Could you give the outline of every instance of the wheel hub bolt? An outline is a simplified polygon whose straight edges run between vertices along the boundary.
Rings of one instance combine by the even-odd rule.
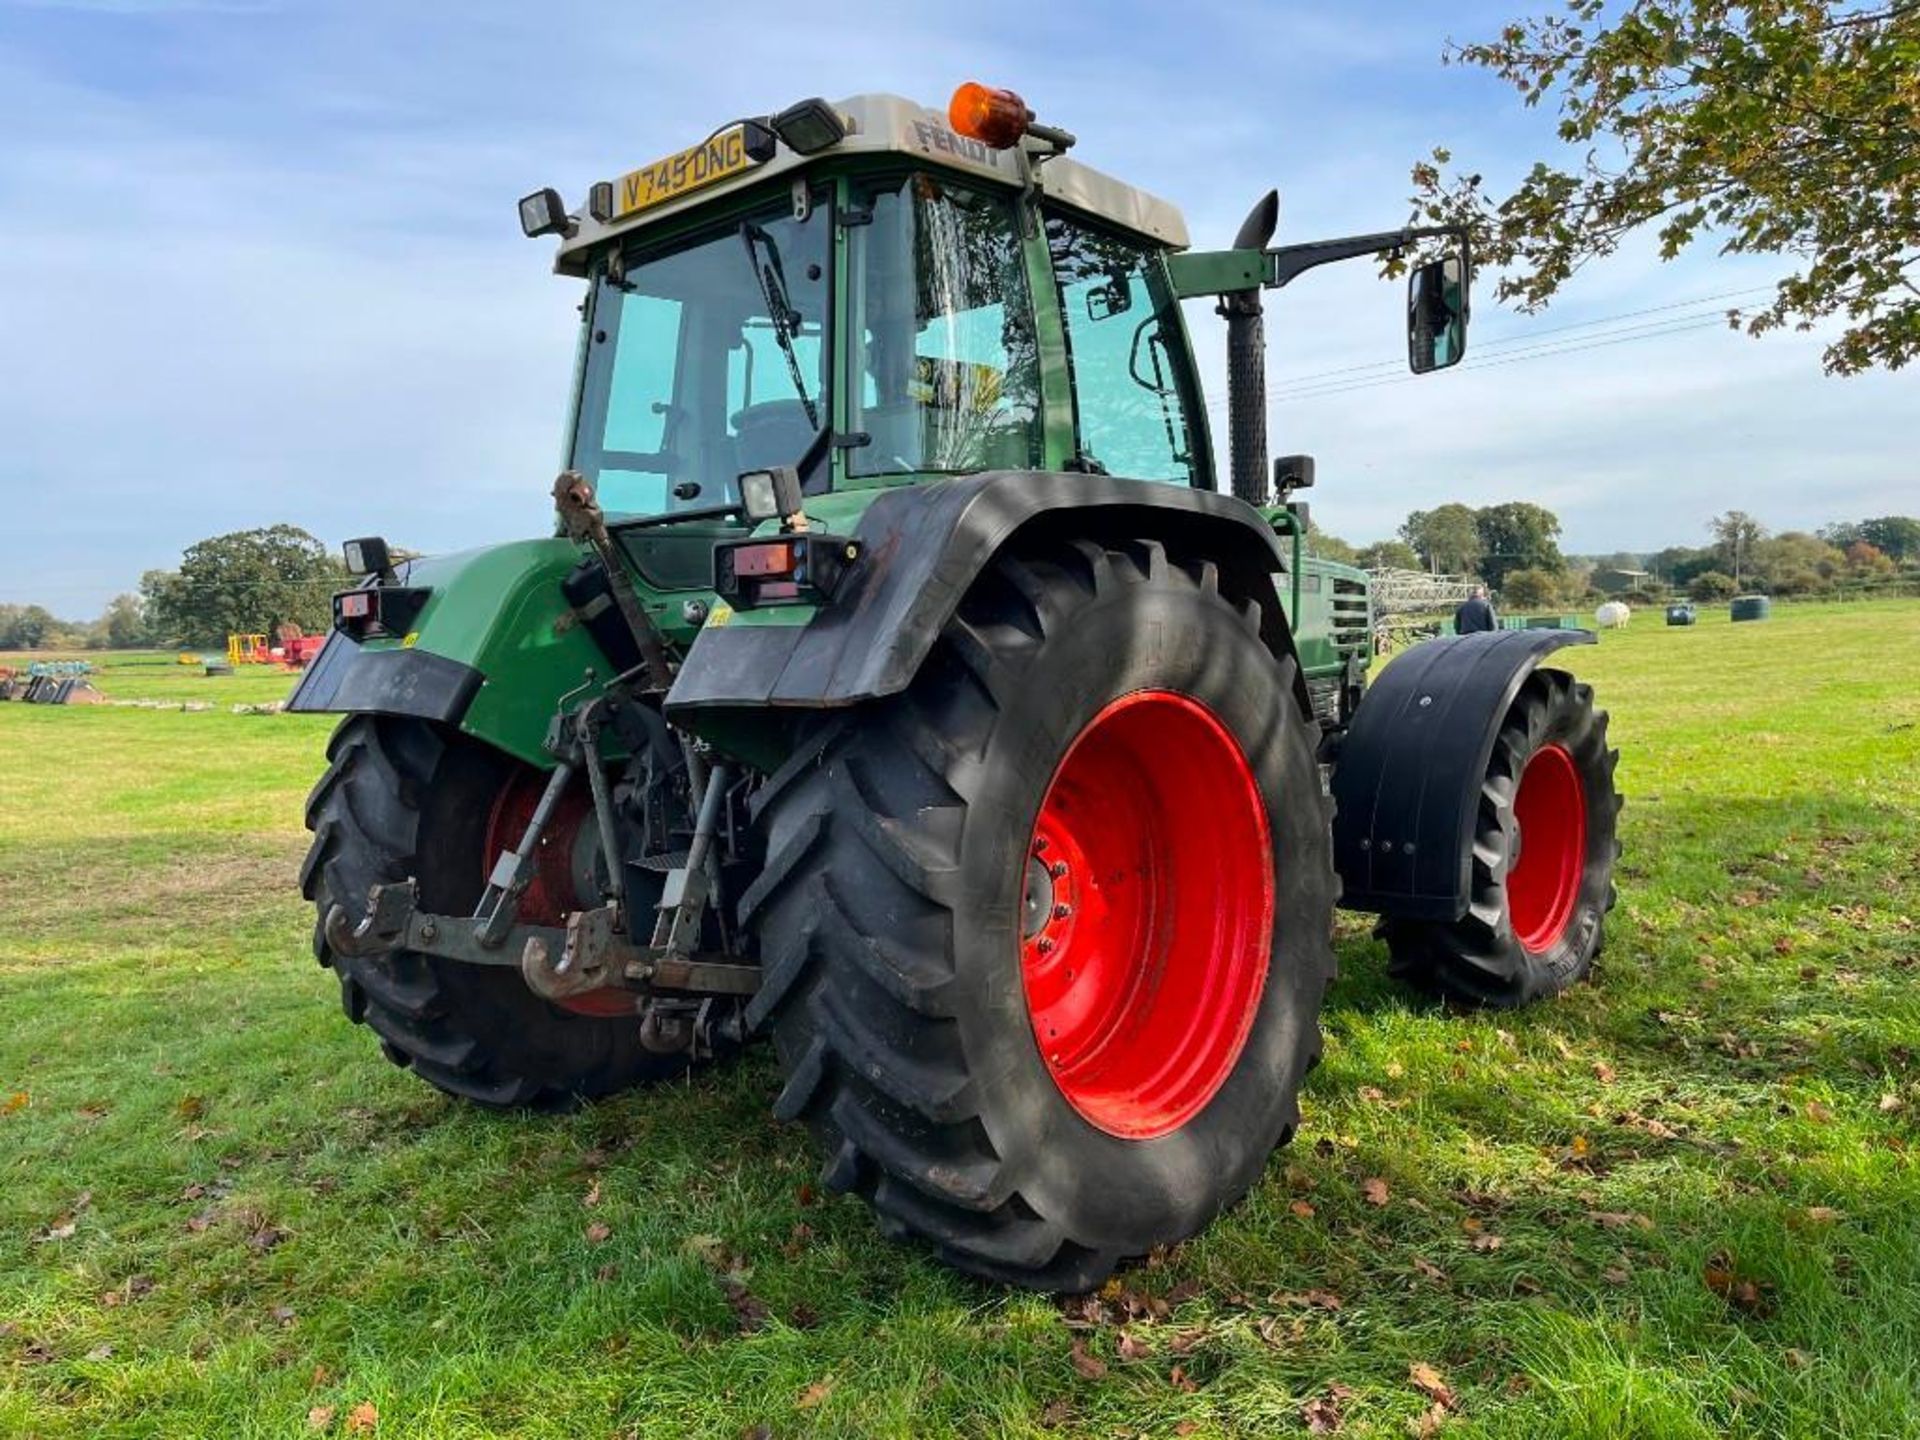
[[[1065,903],[1060,903],[1055,905],[1053,912],[1054,919],[1066,919],[1071,915],[1072,911],[1071,906]]]
[[[1051,937],[1043,936],[1038,939],[1036,946],[1037,950],[1041,953],[1050,953],[1055,947],[1055,943]]]
[[[1033,849],[1034,853],[1038,854],[1045,851],[1048,847],[1048,839],[1044,836],[1036,836],[1033,842]]]
[[[1055,861],[1051,867],[1051,874],[1056,878],[1062,878],[1066,876],[1068,872],[1068,865],[1063,861]]]

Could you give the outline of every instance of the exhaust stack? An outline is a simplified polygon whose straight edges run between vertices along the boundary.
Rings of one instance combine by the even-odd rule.
[[[1227,348],[1230,478],[1232,494],[1252,506],[1270,502],[1267,462],[1266,399],[1263,306],[1261,290],[1257,287],[1222,296],[1219,311],[1227,320]],[[1233,242],[1236,250],[1266,250],[1277,227],[1279,200],[1277,190],[1270,190],[1248,214]]]

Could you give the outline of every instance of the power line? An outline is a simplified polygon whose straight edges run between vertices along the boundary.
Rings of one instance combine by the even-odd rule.
[[[1648,339],[1724,323],[1724,315],[1672,315],[1670,319],[1606,330],[1623,321],[1693,309],[1771,290],[1765,286],[1731,291],[1564,325],[1497,336],[1476,346],[1476,357],[1463,362],[1461,369],[1484,368],[1520,355],[1566,353],[1611,342],[1614,338]],[[1271,395],[1275,401],[1318,397],[1320,393],[1337,394],[1349,388],[1367,388],[1374,383],[1400,383],[1422,377],[1398,373],[1405,362],[1397,358],[1318,372],[1304,372],[1277,382]],[[1601,334],[1580,337],[1581,344],[1546,340],[1550,337],[1584,330],[1600,330]],[[1206,401],[1209,412],[1219,412],[1229,403],[1225,395],[1217,395]],[[1494,358],[1482,358],[1492,351]]]
[[[1612,325],[1622,321],[1714,304],[1772,290],[1770,285],[1719,293],[1578,322],[1541,328],[1534,327],[1488,337],[1478,342],[1476,348],[1482,352],[1517,345],[1532,345],[1547,336]],[[1368,371],[1397,369],[1405,363],[1401,358],[1394,358],[1324,371],[1299,373],[1277,377],[1273,385],[1278,389],[1288,389],[1325,379]]]
[[[1645,329],[1589,338],[1582,342],[1545,346],[1496,356],[1489,359],[1464,361],[1459,368],[1463,370],[1479,370],[1534,361],[1627,343],[1633,343],[1696,331],[1724,327],[1725,321],[1719,316],[1704,316],[1667,322],[1659,328]],[[1366,378],[1344,384],[1301,389],[1272,396],[1272,403],[1286,403],[1325,398],[1354,391],[1411,383],[1424,377],[1409,374]]]

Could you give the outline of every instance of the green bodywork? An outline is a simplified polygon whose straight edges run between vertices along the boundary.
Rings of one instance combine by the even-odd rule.
[[[542,743],[562,695],[590,693],[608,679],[612,668],[561,592],[560,581],[586,552],[569,540],[546,537],[414,562],[404,582],[432,590],[406,638],[366,641],[369,649],[409,645],[477,670],[484,679],[461,724],[464,731],[530,764],[551,765]],[[697,633],[697,616],[717,606],[712,587],[712,544],[752,533],[747,525],[722,517],[627,526],[616,517],[613,529],[642,602],[672,649],[682,653]],[[1365,574],[1309,556],[1296,516],[1283,506],[1261,510],[1291,562],[1278,582],[1303,670],[1311,680],[1339,676],[1355,653],[1364,658]],[[1075,412],[1061,300],[1043,225],[1022,223],[1020,243],[1033,309],[1041,393],[1042,469],[1068,470],[1076,454]],[[941,477],[924,474],[858,475],[841,448],[829,457],[827,490],[809,497],[805,510],[814,528],[851,535],[868,505],[888,488]],[[1154,258],[1150,284],[1167,296],[1189,293],[1203,281],[1227,287],[1258,281],[1252,255],[1228,251],[1209,256],[1165,252]],[[1168,311],[1169,342],[1182,350],[1183,400],[1195,486],[1215,489],[1207,408],[1192,368],[1184,319],[1176,303]],[[849,227],[836,226],[832,236],[835,333],[850,327]],[[674,228],[692,230],[764,206],[775,192],[748,192],[696,211]],[[723,615],[736,626],[809,625],[820,611],[791,603]],[[845,206],[858,170],[828,161],[810,181]],[[825,398],[836,434],[848,423],[846,386],[835,384]],[[648,243],[670,242],[675,229],[663,225]],[[584,322],[590,334],[595,320],[588,306]]]

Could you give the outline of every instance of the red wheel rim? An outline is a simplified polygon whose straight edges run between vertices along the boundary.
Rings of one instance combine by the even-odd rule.
[[[1550,744],[1533,753],[1524,768],[1514,806],[1518,836],[1517,852],[1505,883],[1512,927],[1524,950],[1541,954],[1561,940],[1575,909],[1585,864],[1586,840],[1586,796],[1574,759],[1562,745]]]
[[[1107,706],[1077,735],[1051,780],[1029,844],[1021,910],[1022,979],[1032,1027],[1046,1065],[1061,1093],[1087,1122],[1118,1138],[1147,1139],[1171,1133],[1196,1115],[1226,1082],[1247,1040],[1266,978],[1273,934],[1274,862],[1265,804],[1243,750],[1209,709],[1185,695],[1156,689],[1129,694]]]
[[[516,918],[522,923],[555,927],[564,925],[567,912],[582,908],[577,877],[587,860],[579,848],[591,839],[591,802],[577,784],[564,792],[535,850],[535,874],[521,897]],[[550,777],[542,772],[519,767],[503,787],[490,810],[482,859],[483,885],[500,853],[518,846]],[[567,1010],[594,1017],[632,1016],[636,1013],[633,996],[614,987],[552,1001]]]

